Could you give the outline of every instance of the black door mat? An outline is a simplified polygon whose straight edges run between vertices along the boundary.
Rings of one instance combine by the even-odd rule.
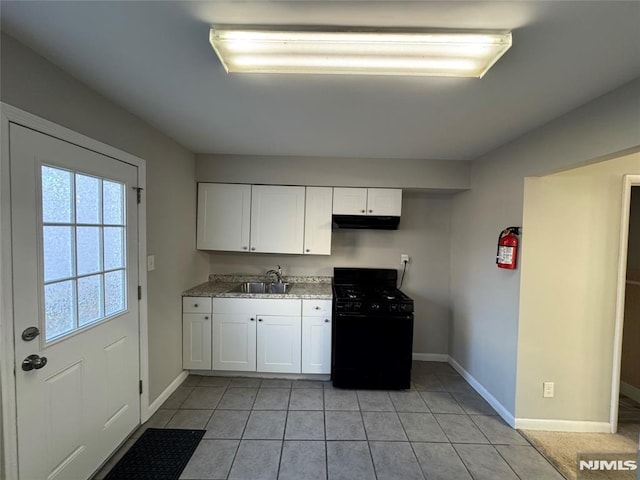
[[[164,429],[148,428],[109,473],[104,480],[177,480],[193,454],[206,430]]]

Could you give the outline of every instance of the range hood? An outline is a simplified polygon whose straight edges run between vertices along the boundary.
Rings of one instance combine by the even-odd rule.
[[[397,230],[400,220],[400,216],[356,215],[334,215],[332,217],[332,225],[333,229],[367,229],[390,230]]]

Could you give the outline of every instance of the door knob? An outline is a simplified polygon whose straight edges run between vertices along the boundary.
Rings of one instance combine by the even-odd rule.
[[[37,370],[43,368],[47,363],[47,357],[41,357],[36,354],[32,354],[23,360],[22,365],[22,369],[25,371],[29,371],[35,369]]]

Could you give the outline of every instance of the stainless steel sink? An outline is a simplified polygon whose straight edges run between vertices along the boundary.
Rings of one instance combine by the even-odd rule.
[[[238,293],[246,293],[279,294],[288,293],[292,287],[289,283],[254,282],[243,282],[233,289],[231,292]]]

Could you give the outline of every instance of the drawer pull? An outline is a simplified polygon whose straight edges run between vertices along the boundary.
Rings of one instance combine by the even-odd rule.
[[[198,308],[199,306],[200,305],[196,303],[195,305],[194,303],[194,308]]]
[[[259,319],[258,317],[258,321],[261,322],[264,320],[260,318]]]
[[[325,319],[324,321],[325,323],[329,323],[330,322],[329,319]]]
[[[255,321],[255,318],[250,318],[250,321]]]
[[[313,308],[316,310],[320,310],[320,306],[317,306]]]
[[[204,318],[205,320],[209,320],[209,316],[205,316]]]

